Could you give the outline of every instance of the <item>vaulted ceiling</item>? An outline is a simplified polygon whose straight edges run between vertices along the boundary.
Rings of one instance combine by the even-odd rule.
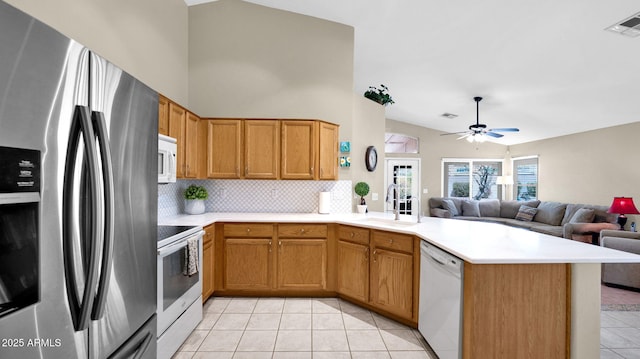
[[[497,0],[466,1],[410,0],[248,0],[252,3],[320,18],[352,26],[355,30],[354,69],[354,92],[363,93],[370,86],[387,85],[396,103],[386,108],[386,117],[446,132],[465,131],[476,119],[476,105],[472,97],[481,95],[484,99],[480,104],[480,121],[490,128],[519,127],[520,133],[509,133],[495,142],[509,145],[640,121],[640,37],[630,37],[607,31],[606,28],[640,12],[640,3],[635,0],[551,0],[529,1]],[[443,112],[459,115],[452,119],[442,117]],[[184,0],[189,5],[206,2],[202,0]]]

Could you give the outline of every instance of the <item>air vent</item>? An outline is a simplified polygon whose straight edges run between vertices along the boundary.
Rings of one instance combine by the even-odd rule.
[[[623,35],[631,37],[636,37],[640,36],[640,13],[638,13],[617,23],[605,29],[605,30],[617,33]]]
[[[458,115],[450,113],[444,113],[440,116],[447,118],[448,119],[453,119],[457,117],[458,117]]]

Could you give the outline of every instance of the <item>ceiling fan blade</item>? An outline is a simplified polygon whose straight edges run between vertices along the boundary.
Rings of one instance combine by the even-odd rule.
[[[493,128],[495,129],[490,129],[486,131],[501,132],[519,132],[519,129],[517,128]]]
[[[469,131],[459,131],[461,132],[444,133],[439,135],[441,136],[452,135],[468,134],[471,132]]]
[[[501,134],[488,131],[483,134],[486,134],[488,136],[490,136],[496,138],[500,138],[504,136],[504,135]]]
[[[457,138],[457,140],[458,140],[462,139],[467,138],[467,137],[472,135],[471,133],[467,133],[463,135],[462,136]]]

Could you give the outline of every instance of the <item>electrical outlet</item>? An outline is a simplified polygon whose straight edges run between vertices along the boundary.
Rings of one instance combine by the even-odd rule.
[[[379,198],[379,194],[377,193],[372,193],[372,199],[373,201],[377,201]]]
[[[424,187],[422,193],[424,194],[428,194],[428,188],[425,187],[425,189]]]

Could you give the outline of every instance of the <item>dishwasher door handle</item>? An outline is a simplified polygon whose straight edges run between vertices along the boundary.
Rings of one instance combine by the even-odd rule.
[[[442,258],[438,256],[435,256],[431,253],[424,253],[427,255],[432,259],[439,264],[444,266],[445,265],[447,264],[445,260]]]

